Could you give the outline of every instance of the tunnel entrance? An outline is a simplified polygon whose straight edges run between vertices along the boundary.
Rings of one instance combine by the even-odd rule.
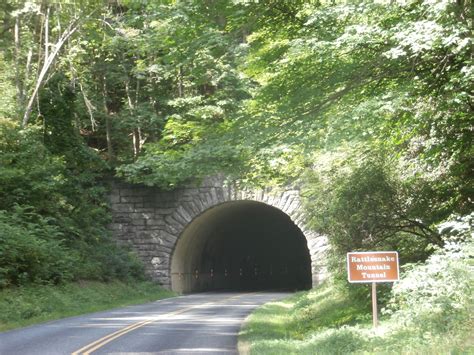
[[[174,291],[185,293],[218,290],[310,289],[311,285],[311,260],[305,236],[286,214],[278,209],[260,202],[248,201],[236,201],[222,204],[205,211],[188,225],[179,238],[173,253],[171,263],[171,286]]]

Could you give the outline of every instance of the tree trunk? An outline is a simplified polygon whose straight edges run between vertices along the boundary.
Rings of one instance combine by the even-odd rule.
[[[102,92],[103,98],[103,104],[105,116],[106,132],[106,136],[108,156],[109,162],[114,162],[115,160],[115,153],[113,148],[112,139],[112,124],[110,114],[107,103],[107,92],[106,79],[104,76],[103,78]]]
[[[14,52],[15,70],[15,81],[17,93],[17,103],[19,109],[23,106],[24,98],[24,94],[22,82],[20,78],[20,51],[21,47],[20,38],[20,18],[18,14],[15,21],[14,32],[14,36],[15,48]]]
[[[78,27],[77,22],[77,18],[70,23],[67,29],[63,32],[58,42],[55,44],[54,49],[48,57],[45,56],[43,66],[36,81],[34,89],[29,100],[24,114],[22,123],[22,127],[26,127],[28,123],[32,110],[34,102],[38,94],[39,90],[42,86],[44,82],[47,73],[59,52],[62,47],[69,37],[76,31]]]
[[[30,48],[27,55],[27,59],[24,76],[24,81],[23,79],[24,87],[28,81],[29,78],[31,73],[31,64],[33,56],[33,50],[34,49]],[[23,107],[24,97],[24,90],[23,88],[22,105]]]
[[[130,114],[133,115],[136,107],[138,103],[138,101],[140,86],[139,80],[137,79],[135,98],[135,102],[132,101],[131,92],[130,94],[129,78],[125,83],[125,88],[129,109]],[[133,152],[134,160],[136,160],[141,150],[142,143],[141,130],[140,126],[138,124],[137,127],[133,129],[132,136]]]
[[[133,138],[134,156],[134,160],[136,160],[140,152],[141,148],[141,131],[139,127],[137,128],[135,128],[133,132]]]
[[[115,153],[113,148],[111,134],[112,128],[112,124],[111,119],[109,114],[106,114],[105,120],[106,126],[106,136],[107,144],[108,158],[111,163],[115,162]]]
[[[182,66],[179,66],[178,77],[178,97],[182,98],[184,94],[183,81],[183,77]]]
[[[49,55],[49,22],[50,8],[51,7],[47,6],[45,15],[44,26],[44,54],[45,62]]]

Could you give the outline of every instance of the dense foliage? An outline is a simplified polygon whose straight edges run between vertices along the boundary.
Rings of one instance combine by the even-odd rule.
[[[470,2],[448,2],[419,1],[383,3],[361,2],[301,6],[295,14],[298,21],[291,20],[277,30],[270,24],[250,35],[251,52],[245,69],[262,84],[248,105],[251,116],[246,122],[264,138],[265,146],[258,149],[256,164],[262,169],[250,172],[275,181],[300,179],[306,197],[309,221],[319,231],[329,235],[338,253],[367,248],[394,248],[402,251],[407,261],[427,257],[429,244],[443,244],[433,225],[448,218],[453,213],[469,213],[472,209],[472,90],[473,74]]]
[[[120,277],[138,273],[136,263],[109,242],[105,228],[108,220],[103,188],[97,183],[112,173],[133,182],[170,188],[221,172],[245,185],[295,184],[303,190],[309,225],[319,232],[329,235],[336,253],[367,248],[401,250],[404,262],[427,258],[435,246],[445,244],[434,226],[454,214],[465,215],[472,211],[473,115],[472,1],[468,0],[448,1],[431,0],[378,2],[366,1],[253,1],[224,0],[142,2],[127,0],[113,2],[4,1],[0,5],[1,30],[0,43],[0,202],[2,286],[41,280],[55,282],[77,278]]]
[[[98,177],[101,172],[98,168],[102,163],[82,145],[74,146],[74,141],[69,139],[63,149],[42,142],[36,129],[19,130],[8,121],[0,122],[0,192],[2,198],[0,202],[0,287],[33,283],[59,283],[72,280],[83,279],[109,280],[116,278],[142,277],[142,268],[132,255],[116,246],[109,236],[106,226],[109,220],[106,204],[104,187],[101,187]]]

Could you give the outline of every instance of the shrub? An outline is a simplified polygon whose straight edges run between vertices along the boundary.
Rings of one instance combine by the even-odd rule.
[[[434,254],[423,264],[407,265],[404,277],[393,287],[391,300],[384,312],[392,315],[393,319],[407,326],[411,326],[423,331],[449,331],[467,319],[472,305],[474,285],[473,266],[472,261],[474,257],[474,244],[471,227],[474,214],[458,218],[440,225],[440,231],[445,234],[446,245]]]
[[[100,184],[100,180],[106,172],[102,163],[75,137],[61,154],[53,149],[52,141],[47,147],[42,141],[41,132],[36,126],[21,131],[13,121],[0,120],[0,287],[33,283],[59,283],[75,279],[104,280],[137,278],[143,279],[143,268],[133,255],[119,246],[110,238],[107,228],[110,217],[107,208],[105,188]]]
[[[435,221],[432,215],[433,203],[429,189],[413,181],[409,181],[401,177],[396,161],[383,152],[369,151],[362,153],[348,153],[341,157],[328,162],[323,166],[317,166],[307,174],[303,194],[309,222],[316,231],[329,236],[329,240],[338,259],[347,252],[357,250],[398,250],[402,258],[401,263],[423,260],[430,254],[429,244],[442,245],[442,240],[432,226]],[[339,263],[332,268],[337,272],[345,267]]]
[[[0,211],[0,288],[12,285],[21,285],[32,282],[37,283],[51,282],[56,283],[71,280],[74,274],[74,267],[78,259],[77,253],[66,248],[62,240],[62,234],[56,226],[50,224],[49,220],[16,205],[14,212]]]

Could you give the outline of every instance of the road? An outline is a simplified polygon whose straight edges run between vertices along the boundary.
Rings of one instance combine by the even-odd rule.
[[[280,299],[290,294],[286,293],[258,292],[260,293],[201,293],[162,300],[150,303],[54,321],[11,331],[0,333],[0,355],[83,354],[233,354],[237,354],[237,336],[243,321],[250,312],[258,306],[270,301]]]

